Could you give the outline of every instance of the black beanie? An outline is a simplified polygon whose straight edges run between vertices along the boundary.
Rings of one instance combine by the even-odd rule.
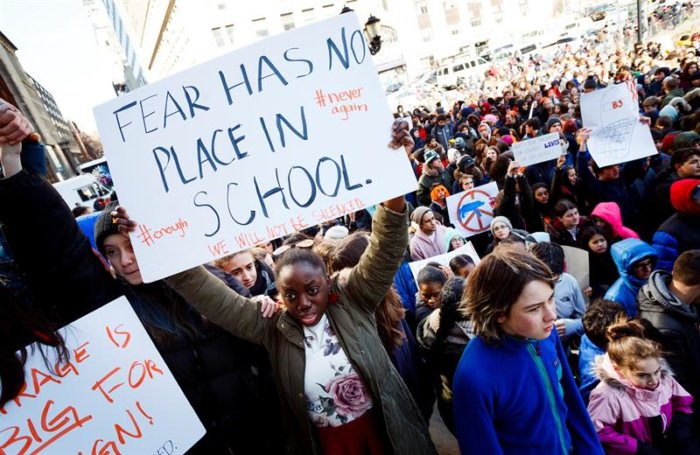
[[[117,224],[112,223],[112,219],[111,212],[115,210],[118,206],[117,202],[108,204],[97,219],[94,226],[94,233],[95,243],[100,253],[104,256],[105,254],[103,244],[102,244],[106,237],[110,235],[119,233],[118,226]]]

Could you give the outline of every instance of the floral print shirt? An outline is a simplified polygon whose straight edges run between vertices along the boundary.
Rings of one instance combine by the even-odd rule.
[[[336,335],[333,331],[325,313],[316,325],[304,327],[304,340],[306,356],[305,377],[305,395],[308,414],[313,424],[319,427],[336,427],[347,423],[363,415],[373,404],[370,394],[361,377],[357,374],[342,348]]]

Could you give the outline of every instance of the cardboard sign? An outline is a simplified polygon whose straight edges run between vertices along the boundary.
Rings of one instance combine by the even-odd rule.
[[[120,298],[61,329],[69,354],[67,361],[58,362],[54,348],[36,344],[28,348],[29,356],[25,365],[25,388],[15,400],[8,402],[0,412],[0,454],[90,454],[105,453],[182,455],[204,435],[205,430],[126,299]],[[39,349],[47,356],[45,361]]]
[[[456,229],[463,233],[467,237],[489,230],[491,222],[494,216],[494,210],[493,208],[498,189],[496,182],[490,182],[490,183],[459,193],[449,196],[446,200],[450,217]]]
[[[467,242],[465,245],[455,250],[436,256],[430,258],[408,263],[414,279],[417,284],[417,277],[419,272],[430,262],[436,262],[444,266],[449,266],[450,260],[456,256],[464,254],[472,258],[475,264],[479,264],[480,259],[471,242]]]
[[[590,286],[590,279],[589,256],[588,252],[582,249],[569,246],[561,246],[564,251],[566,266],[566,272],[575,277],[581,289],[584,290]]]
[[[95,117],[121,204],[140,225],[131,237],[144,281],[150,282],[225,255],[319,224],[415,189],[417,183],[403,149],[393,150],[388,147],[393,119],[363,35],[362,28],[354,14],[344,14],[330,19],[274,36],[125,95],[95,108]]]
[[[636,88],[627,83],[613,85],[581,95],[581,107],[583,126],[592,130],[587,143],[588,150],[598,166],[603,167],[626,162],[658,154],[648,126],[643,124],[639,120],[638,102]]]
[[[524,140],[513,144],[512,148],[514,155],[514,161],[523,166],[527,166],[556,159],[562,155],[559,133],[551,133],[546,135]]]

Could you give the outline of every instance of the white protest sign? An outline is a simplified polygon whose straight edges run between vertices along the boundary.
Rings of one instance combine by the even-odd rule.
[[[143,279],[149,282],[225,255],[333,219],[416,189],[416,180],[403,150],[389,149],[392,116],[355,14],[346,14],[286,32],[202,64],[96,107],[95,115],[119,199],[139,226],[131,236]]]
[[[566,272],[573,276],[577,281],[581,289],[584,290],[590,286],[590,279],[589,256],[587,251],[579,248],[568,246],[562,246],[564,252],[566,264]]]
[[[471,242],[467,242],[465,245],[455,250],[436,256],[430,258],[408,263],[414,279],[417,282],[418,273],[430,262],[436,262],[444,266],[449,266],[450,260],[456,256],[464,254],[472,258],[475,264],[479,264],[480,259]]]
[[[111,303],[78,320],[61,330],[69,353],[68,361],[57,362],[55,349],[41,345],[47,360],[43,359],[36,343],[27,349],[29,356],[25,365],[25,387],[16,399],[7,403],[0,413],[0,454],[86,454],[109,453],[182,455],[204,435],[205,430],[126,299],[121,297]]]
[[[459,193],[450,196],[446,199],[449,215],[456,229],[463,233],[467,237],[489,230],[491,222],[494,216],[494,209],[493,208],[498,189],[496,182],[490,182],[490,183]]]
[[[592,129],[587,145],[588,150],[598,166],[603,167],[626,162],[657,154],[657,151],[648,126],[643,124],[639,120],[637,89],[630,83],[612,84],[605,88],[582,94],[581,99],[581,113],[584,127]]]
[[[512,144],[512,149],[515,161],[522,166],[527,166],[555,159],[562,155],[562,151],[560,142],[559,133],[552,133],[525,140]]]

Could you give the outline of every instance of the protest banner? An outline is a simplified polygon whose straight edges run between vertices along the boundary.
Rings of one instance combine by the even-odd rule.
[[[584,290],[590,286],[590,279],[589,256],[587,251],[579,248],[568,246],[562,246],[564,252],[566,264],[566,272],[573,276],[577,281],[581,289]]]
[[[19,395],[0,409],[0,454],[96,454],[109,453],[177,455],[184,453],[204,435],[205,430],[126,299],[120,298],[65,327],[60,331],[67,346],[68,358],[59,360],[54,348],[36,344],[27,347],[28,357],[25,367],[25,384]]]
[[[392,117],[356,15],[349,13],[271,37],[127,94],[95,108],[95,116],[120,202],[139,225],[131,237],[144,281],[149,282],[214,259],[359,210],[364,207],[416,189],[416,180],[404,151],[389,149]]]
[[[581,112],[584,127],[591,129],[591,133],[587,143],[588,150],[598,166],[603,167],[626,162],[658,154],[648,126],[639,122],[638,101],[635,84],[629,83],[620,83],[587,93],[581,94]]]
[[[559,133],[552,133],[521,141],[513,144],[512,149],[514,156],[514,161],[523,166],[527,166],[547,161],[556,159],[567,150],[562,151],[560,142]]]
[[[446,199],[449,215],[456,229],[463,233],[467,237],[489,230],[491,222],[494,216],[494,212],[493,208],[496,196],[498,193],[498,188],[495,182],[490,183],[459,193],[450,196]]]
[[[449,261],[456,256],[464,254],[472,258],[475,264],[479,264],[480,259],[471,242],[467,242],[465,245],[455,250],[436,256],[430,258],[408,263],[414,279],[417,284],[417,277],[419,272],[430,262],[436,262],[444,266],[449,267]]]

